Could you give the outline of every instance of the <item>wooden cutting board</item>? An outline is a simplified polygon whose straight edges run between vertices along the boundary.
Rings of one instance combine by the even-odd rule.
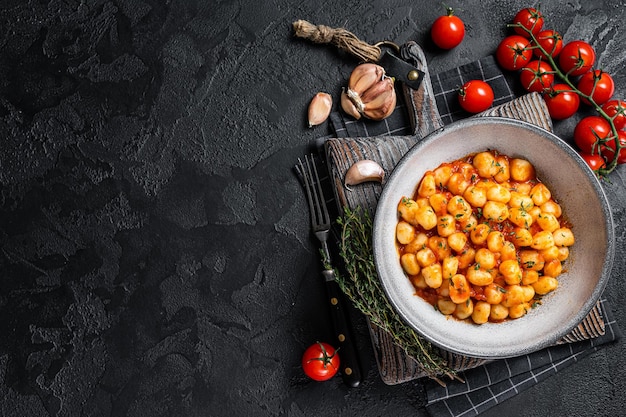
[[[414,41],[402,46],[402,56],[425,73],[425,77],[419,89],[415,90],[403,86],[404,97],[413,129],[413,136],[387,136],[352,138],[329,138],[324,143],[327,165],[335,196],[341,213],[346,206],[352,209],[358,207],[367,210],[373,215],[382,188],[380,184],[374,182],[362,184],[348,192],[343,185],[343,179],[348,169],[359,160],[368,159],[377,161],[389,175],[402,156],[415,144],[429,133],[443,127],[435,101],[425,56],[421,48]],[[420,364],[406,353],[403,348],[395,344],[391,335],[370,323],[370,334],[381,378],[388,386],[427,376]],[[553,126],[545,103],[539,94],[531,93],[472,117],[497,116],[522,120],[552,131]],[[604,334],[604,322],[599,303],[581,324],[558,343],[568,343],[591,338]],[[453,369],[464,370],[485,364],[486,360],[463,356],[442,350],[441,354]]]

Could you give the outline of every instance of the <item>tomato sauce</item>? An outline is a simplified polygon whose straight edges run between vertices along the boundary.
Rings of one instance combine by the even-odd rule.
[[[473,154],[455,161],[443,163],[435,170],[426,172],[425,175],[434,174],[436,170],[442,167],[449,168],[451,174],[460,173],[472,185],[476,185],[482,182],[494,182],[494,180],[481,177],[477,168],[473,166]],[[515,233],[515,229],[519,227],[509,219],[502,221],[489,220],[483,216],[481,207],[471,206],[473,215],[477,220],[477,224],[487,224],[490,231],[500,231],[506,240],[515,243],[511,238]],[[416,295],[422,298],[435,307],[440,299],[445,297],[446,290],[445,286],[438,288],[424,287],[423,280],[420,285],[419,275],[407,275],[414,285]],[[510,191],[525,190],[525,193],[541,181],[534,174],[526,181],[515,181],[511,179],[500,184],[505,186]],[[487,242],[476,244],[471,240],[469,231],[464,230],[461,222],[456,222],[456,231],[464,233],[467,237],[466,250],[473,249],[477,251],[488,246]],[[504,289],[507,285],[504,277],[497,272],[501,261],[501,253],[494,252],[496,262],[493,271],[493,282]],[[470,286],[470,298],[475,301],[486,301],[485,287],[471,284],[468,280]],[[427,230],[416,224],[416,230],[418,234],[424,234],[429,238],[438,236],[437,227]],[[438,184],[436,193],[445,195],[447,202],[456,196],[446,186]],[[534,221],[528,228],[533,236],[542,230],[538,223]],[[478,268],[472,261],[467,267],[458,269],[457,273],[467,275],[469,268]],[[407,245],[403,245],[397,242],[400,257],[405,254]],[[562,216],[558,216],[561,227],[570,227],[569,223]],[[520,251],[530,248],[515,246],[515,256],[519,260]],[[425,199],[418,194],[419,186],[411,198],[416,201]],[[504,155],[493,152],[495,156],[504,158],[508,164],[511,158]],[[436,261],[440,263],[444,260],[437,257]],[[455,255],[454,251],[450,250],[446,252]]]

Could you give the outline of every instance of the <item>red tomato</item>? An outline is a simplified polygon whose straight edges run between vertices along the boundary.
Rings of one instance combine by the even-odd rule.
[[[479,113],[489,108],[493,102],[494,98],[494,94],[492,89],[489,84],[481,80],[472,80],[467,82],[459,89],[458,98],[461,107],[466,111],[472,113]]]
[[[435,44],[442,49],[451,49],[459,45],[463,40],[465,33],[465,27],[463,21],[452,13],[454,13],[453,8],[447,7],[447,15],[438,17],[434,22],[431,28],[431,36]]]
[[[520,79],[524,88],[530,92],[543,92],[551,87],[554,81],[554,69],[546,62],[538,60],[534,60],[521,70]]]
[[[599,155],[595,154],[590,154],[581,152],[580,154],[590,168],[594,171],[598,170],[602,168],[605,168],[605,162],[603,158]]]
[[[559,65],[562,71],[569,75],[576,76],[581,75],[590,70],[595,62],[595,50],[586,42],[579,40],[568,42],[564,47],[559,55]]]
[[[596,70],[585,73],[578,82],[578,89],[584,94],[590,96],[596,104],[601,105],[607,102],[612,97],[615,88],[613,78],[607,73],[600,70]],[[588,99],[583,97],[582,100],[585,104],[591,104]]]
[[[582,153],[593,154],[597,154],[599,149],[599,141],[608,137],[612,131],[609,123],[603,118],[599,116],[587,116],[578,122],[574,130],[574,141]]]
[[[543,93],[543,97],[551,117],[556,120],[561,120],[569,118],[576,113],[579,107],[579,101],[580,103],[579,95],[566,84],[555,84],[550,90]]]
[[[544,19],[542,13],[538,10],[534,8],[526,8],[521,10],[517,13],[513,19],[513,24],[519,24],[527,29],[527,31],[520,27],[514,27],[514,31],[518,34],[525,37],[530,38],[528,31],[529,30],[535,35],[540,32],[542,28],[544,23]]]
[[[622,164],[626,163],[626,131],[621,131],[621,129],[618,133],[618,137],[620,145],[620,149],[617,161],[618,164]],[[606,142],[605,147],[602,151],[602,154],[606,156],[608,161],[612,162],[615,156],[616,146],[616,142],[614,138]]]
[[[340,360],[337,351],[330,344],[318,342],[307,348],[302,357],[302,366],[306,375],[312,379],[318,381],[324,381],[333,377],[339,369]]]
[[[532,51],[529,47],[530,41],[525,37],[518,35],[512,35],[504,38],[497,47],[496,54],[496,58],[501,67],[507,70],[511,71],[520,69],[530,63],[532,56]]]
[[[536,40],[537,44],[543,48],[553,59],[557,57],[563,48],[563,44],[562,37],[559,33],[554,30],[543,30],[536,35]],[[535,48],[533,51],[536,56],[543,59],[547,58],[543,51],[539,48]]]
[[[613,123],[617,129],[623,129],[626,125],[626,102],[618,100],[611,100],[602,105],[602,110],[611,118],[613,118]]]

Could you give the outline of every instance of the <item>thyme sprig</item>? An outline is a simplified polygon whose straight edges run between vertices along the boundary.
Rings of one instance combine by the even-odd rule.
[[[374,261],[372,243],[372,219],[368,212],[363,210],[359,207],[353,210],[346,207],[342,216],[337,221],[341,229],[340,246],[340,254],[345,264],[346,277],[337,273],[337,281],[341,289],[352,302],[354,306],[369,318],[370,322],[389,333],[393,338],[396,344],[405,350],[408,355],[416,359],[430,377],[440,382],[437,377],[443,375],[454,379],[456,372],[450,368],[435,347],[408,326],[404,322],[388,301],[378,278]]]
[[[534,26],[529,29],[524,26],[520,23],[508,24],[508,26],[514,28],[519,28],[527,32],[530,39],[530,48],[535,48],[540,50],[547,61],[553,69],[550,73],[556,75],[566,84],[570,87],[571,91],[579,95],[579,97],[586,99],[598,114],[610,124],[611,134],[605,138],[599,138],[596,134],[597,142],[593,147],[594,153],[597,152],[603,159],[607,159],[602,154],[600,144],[602,144],[613,141],[615,147],[612,160],[606,162],[606,167],[600,168],[595,171],[598,176],[604,178],[617,168],[620,151],[623,147],[618,135],[618,131],[613,120],[621,114],[619,113],[612,117],[607,114],[598,103],[597,104],[592,96],[599,78],[594,77],[594,84],[591,94],[586,94],[579,90],[574,82],[570,79],[569,74],[562,71],[552,55],[552,51],[547,51],[538,41],[536,36],[533,32]],[[540,60],[545,58],[539,58]]]

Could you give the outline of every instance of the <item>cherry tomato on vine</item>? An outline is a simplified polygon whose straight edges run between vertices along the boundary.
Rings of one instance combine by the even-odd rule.
[[[448,7],[446,9],[447,13],[446,15],[438,17],[434,22],[431,28],[431,36],[435,44],[442,49],[451,49],[459,45],[463,40],[465,33],[465,26],[463,22],[459,17],[455,16],[452,8]]]
[[[534,8],[526,8],[521,10],[517,13],[513,19],[512,24],[520,24],[527,29],[531,31],[535,35],[540,32],[542,28],[544,23],[544,19],[542,13],[538,10]],[[514,31],[518,34],[525,37],[530,38],[530,36],[527,31],[519,27],[514,27]]]
[[[591,96],[591,97],[596,104],[601,105],[607,102],[612,97],[615,88],[613,78],[607,73],[600,70],[595,70],[586,73],[579,79],[577,87],[583,94]],[[586,98],[582,98],[582,101],[586,104],[591,105],[590,101]]]
[[[559,56],[559,65],[562,71],[569,75],[576,76],[581,75],[590,70],[595,62],[596,56],[595,51],[591,45],[584,41],[580,40],[575,40],[564,45]]]
[[[613,123],[617,129],[623,129],[626,125],[626,102],[619,100],[610,100],[602,105],[602,110],[611,118],[613,118]]]
[[[602,168],[605,168],[606,165],[604,160],[600,155],[596,154],[590,154],[582,152],[580,154],[590,168],[594,171],[598,170]]]
[[[574,141],[582,153],[591,154],[597,154],[600,147],[599,141],[604,139],[611,135],[612,131],[609,122],[601,116],[587,116],[580,120],[577,124],[574,130]]]
[[[510,71],[517,70],[522,68],[531,62],[532,54],[532,49],[529,48],[530,43],[529,39],[519,35],[511,35],[504,38],[497,47],[496,54],[496,59],[502,68]]]
[[[324,381],[333,377],[339,369],[340,359],[336,349],[329,344],[320,342],[316,342],[316,343],[308,347],[305,351],[302,358],[302,366],[305,374],[312,379],[318,381]]]
[[[554,81],[554,69],[547,62],[539,60],[534,60],[521,70],[520,79],[523,86],[528,92],[543,92],[551,88]]]
[[[626,131],[619,130],[618,133],[618,137],[621,148],[618,156],[617,163],[622,164],[626,163]],[[607,157],[608,161],[613,161],[614,156],[615,158],[616,144],[615,139],[612,139],[606,142],[605,147],[602,151],[603,155]]]
[[[562,37],[557,31],[553,30],[543,30],[536,35],[537,44],[543,48],[553,59],[557,57],[560,53],[563,47],[563,42]],[[545,53],[539,48],[535,48],[533,51],[536,56],[543,59],[547,58]]]
[[[458,98],[460,106],[466,111],[472,113],[478,113],[487,109],[492,105],[494,98],[494,92],[489,84],[481,80],[470,80],[461,87],[458,92]]]
[[[574,115],[578,111],[580,100],[579,95],[566,84],[555,84],[551,89],[543,93],[543,97],[551,117],[556,120],[561,120],[566,119]]]

